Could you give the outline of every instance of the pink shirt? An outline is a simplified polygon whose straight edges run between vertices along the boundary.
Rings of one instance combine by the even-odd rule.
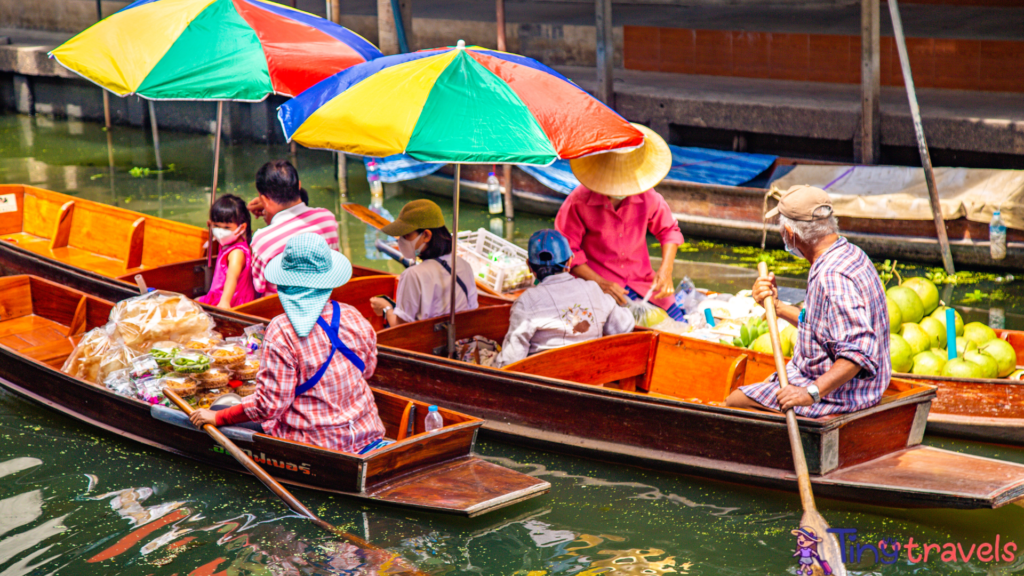
[[[264,294],[277,293],[276,286],[266,281],[264,275],[265,266],[275,257],[283,252],[288,239],[296,235],[309,232],[321,235],[332,250],[339,250],[338,224],[334,215],[328,210],[321,208],[310,208],[302,203],[275,214],[270,225],[255,232],[252,241],[252,274],[255,291]]]
[[[223,294],[229,265],[228,254],[236,250],[241,250],[245,256],[244,264],[237,281],[235,291],[232,296],[229,306],[234,307],[250,302],[256,298],[256,294],[253,284],[251,268],[252,255],[250,246],[242,239],[229,246],[220,248],[210,291],[206,295],[196,299],[199,302],[215,306],[219,304]]]
[[[555,228],[566,236],[574,253],[573,266],[587,264],[604,279],[632,289],[643,296],[655,280],[655,273],[651,266],[646,237],[648,230],[663,244],[681,244],[684,239],[676,221],[663,197],[653,189],[624,199],[616,210],[612,208],[611,199],[606,196],[593,192],[581,185],[570,194],[559,210],[555,220]],[[672,297],[657,299],[652,298],[651,302],[666,308],[673,303]]]

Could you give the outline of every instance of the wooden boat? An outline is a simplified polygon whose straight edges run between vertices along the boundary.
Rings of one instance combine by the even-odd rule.
[[[834,163],[780,157],[763,173],[753,180],[738,186],[702,184],[666,179],[656,187],[668,203],[685,236],[720,239],[759,245],[762,237],[762,218],[765,193],[774,175],[797,165],[830,165]],[[867,218],[838,218],[843,235],[870,255],[876,257],[934,263],[941,263],[933,221],[875,219]],[[995,262],[989,256],[988,225],[960,218],[945,222],[953,256],[956,264],[1000,268],[1024,268],[1024,230],[1007,230],[1007,258]],[[548,188],[521,170],[513,169],[513,196],[516,209],[549,216],[556,214],[566,195]],[[461,200],[486,205],[487,167],[463,167]],[[451,197],[452,177],[447,167],[432,175],[406,182],[412,188],[440,196]],[[767,244],[774,247],[783,247],[776,226],[768,225]],[[769,200],[769,209],[775,206],[775,200]]]
[[[483,429],[511,441],[574,454],[755,485],[787,489],[795,488],[784,416],[757,411],[722,407],[728,392],[741,384],[760,381],[774,370],[774,365],[738,350],[650,330],[610,337],[540,353],[503,369],[478,366],[437,356],[445,347],[445,334],[436,330],[437,321],[427,320],[384,330],[377,335],[381,360],[372,382],[379,387],[489,419]],[[997,507],[1024,496],[1024,466],[920,446],[935,387],[895,378],[878,406],[859,412],[815,419],[799,418],[800,428],[816,493],[828,497],[903,507]],[[459,336],[483,335],[500,341],[507,331],[509,307],[491,307],[458,314]]]
[[[233,439],[281,482],[373,501],[427,510],[474,516],[512,504],[549,491],[548,483],[473,457],[473,449],[482,420],[445,408],[441,410],[445,425],[440,431],[425,433],[424,421],[429,405],[375,388],[375,399],[388,436],[398,442],[364,455],[354,455],[235,428],[226,428]],[[0,279],[0,385],[59,412],[122,437],[215,466],[244,471],[230,455],[222,451],[205,433],[190,426],[182,413],[115,394],[105,388],[65,374],[59,370],[83,332],[106,323],[112,303],[33,276],[8,276]],[[220,317],[217,328],[226,335],[238,335],[247,324]]]

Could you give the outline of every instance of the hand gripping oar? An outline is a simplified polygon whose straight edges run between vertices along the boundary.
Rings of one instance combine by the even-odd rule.
[[[806,461],[794,410],[790,409],[786,413],[786,422],[798,484],[798,489],[804,511],[799,526],[810,528],[821,541],[818,544],[818,554],[821,560],[827,562],[834,575],[846,576],[846,570],[842,560],[840,546],[834,535],[827,532],[829,526],[817,510],[813,494]],[[767,314],[771,342],[781,390],[789,385],[781,346],[776,313],[773,298],[767,297],[764,304]],[[768,269],[765,262],[760,262],[757,267],[761,278],[768,278]]]
[[[214,425],[206,424],[202,429],[211,437],[295,512],[309,520],[319,527],[332,533],[358,547],[381,555],[382,564],[389,564],[389,570],[382,573],[405,573],[417,576],[426,576],[423,572],[411,567],[402,559],[390,552],[374,545],[355,535],[340,530],[317,516],[307,508],[285,488],[265,471],[243,451],[228,438]],[[191,415],[195,410],[174,392],[165,387],[164,395],[180,408],[187,415]],[[384,555],[390,558],[385,560]]]

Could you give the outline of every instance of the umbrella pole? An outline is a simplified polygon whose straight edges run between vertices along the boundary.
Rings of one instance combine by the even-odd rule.
[[[158,170],[163,170],[158,129],[158,123],[155,111],[155,107],[153,101],[149,99],[148,103],[154,148],[156,165]]]
[[[217,108],[217,114],[214,155],[213,179],[210,198],[210,206],[212,206],[216,199],[219,171],[219,161],[222,129],[223,107],[223,101],[218,101]],[[212,283],[212,263],[213,243],[212,230],[208,230],[207,253],[206,282],[207,291]]]
[[[460,178],[461,164],[455,164],[453,203],[453,216],[451,273],[450,310],[449,320],[447,328],[448,342],[448,358],[455,358],[456,324],[455,326],[456,304],[457,274],[457,240],[459,216],[460,184]]]

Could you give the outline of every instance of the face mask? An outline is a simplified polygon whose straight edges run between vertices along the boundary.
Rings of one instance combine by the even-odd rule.
[[[397,238],[398,247],[403,257],[409,259],[414,259],[419,256],[421,249],[415,247],[416,244],[422,236],[418,236],[414,240],[410,241],[403,237]]]
[[[795,246],[791,245],[784,230],[783,230],[781,235],[784,243],[785,250],[795,257],[805,259],[803,253],[797,248]]]
[[[221,246],[225,246],[230,245],[236,242],[241,238],[245,231],[246,227],[245,224],[237,227],[234,231],[222,228],[213,228],[212,231],[214,238]]]

